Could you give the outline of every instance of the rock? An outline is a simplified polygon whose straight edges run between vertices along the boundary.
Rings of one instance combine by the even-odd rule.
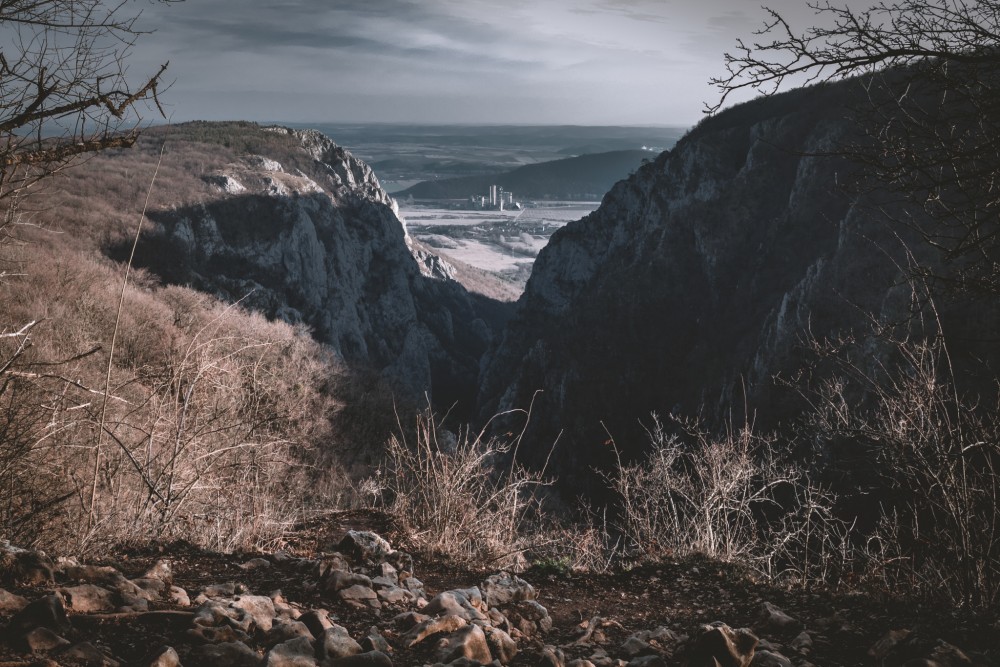
[[[793,667],[792,662],[782,654],[765,650],[758,650],[755,654],[750,664],[753,667]]]
[[[191,638],[203,643],[225,643],[240,642],[245,643],[250,641],[249,635],[245,632],[231,626],[225,625],[216,627],[197,625],[187,631],[186,635]]]
[[[168,600],[174,604],[183,607],[187,607],[191,605],[190,599],[186,591],[182,588],[171,585],[167,594]]]
[[[24,637],[24,645],[32,652],[48,652],[63,646],[67,646],[71,643],[48,628],[42,627],[38,627],[27,633]]]
[[[369,588],[373,588],[373,582],[367,575],[340,570],[332,570],[324,581],[323,590],[328,593],[335,593],[353,586],[361,586]]]
[[[440,615],[452,615],[459,616],[469,621],[478,620],[486,620],[485,609],[481,592],[476,587],[468,589],[457,589],[441,593],[430,600],[422,612],[431,616]]]
[[[430,619],[415,626],[405,633],[401,638],[404,646],[410,647],[433,635],[443,633],[452,633],[465,626],[467,622],[463,617],[456,615],[447,615],[436,618]]]
[[[500,663],[506,665],[513,661],[518,652],[518,647],[516,642],[504,631],[495,627],[487,626],[483,628],[486,635],[486,639],[491,653]]]
[[[343,555],[335,553],[316,562],[315,571],[318,578],[323,579],[335,571],[351,572],[350,565]]]
[[[124,585],[131,590],[130,582],[120,571],[113,567],[109,566],[83,565],[73,561],[60,564],[57,568],[57,573],[61,581],[69,582],[90,583],[117,590]]]
[[[10,585],[39,586],[54,583],[54,564],[43,552],[23,549],[11,545],[6,540],[0,543],[0,583]]]
[[[244,585],[232,582],[210,585],[203,588],[199,596],[203,596],[206,598],[219,598],[232,597],[239,594],[248,592]]]
[[[666,667],[666,663],[662,656],[653,654],[654,655],[646,655],[635,657],[627,663],[627,667]]]
[[[483,598],[487,607],[500,607],[524,600],[534,600],[537,596],[535,589],[527,582],[519,577],[510,574],[506,572],[500,572],[486,578],[481,585]]]
[[[566,667],[597,667],[594,663],[589,660],[585,659],[576,659],[566,664]]]
[[[263,558],[254,558],[239,565],[240,569],[248,571],[270,568],[272,566],[271,562]]]
[[[366,531],[358,531],[350,530],[344,537],[338,545],[337,550],[357,562],[375,564],[382,563],[394,550],[389,542],[374,532]]]
[[[261,667],[263,661],[255,652],[242,642],[227,642],[216,644],[207,644],[194,648],[190,654],[190,664],[186,664],[185,667]]]
[[[989,663],[974,662],[971,657],[957,647],[946,642],[939,640],[938,643],[927,660],[921,661],[922,666],[931,667],[971,667],[974,665],[989,664]],[[912,667],[910,662],[914,663],[918,661],[909,661],[902,667]]]
[[[286,641],[300,637],[306,637],[311,641],[316,638],[305,624],[296,620],[281,619],[275,622],[270,630],[267,634],[265,641],[265,645],[269,648]]]
[[[429,616],[416,612],[410,611],[399,614],[392,619],[394,626],[398,629],[404,632],[408,631],[415,626],[419,624],[430,620]]]
[[[811,636],[808,632],[803,631],[793,639],[790,645],[793,650],[803,655],[807,655],[812,650],[813,644],[813,640]]]
[[[359,654],[363,652],[362,646],[350,636],[346,629],[340,626],[335,625],[324,630],[317,640],[316,652],[319,659],[322,663]]]
[[[376,651],[372,651],[343,658],[322,662],[320,667],[392,667],[392,660],[386,654]]]
[[[566,662],[564,652],[559,648],[551,646],[544,646],[539,656],[538,663],[539,667],[565,667]]]
[[[277,645],[270,649],[265,658],[266,667],[317,667],[317,662],[312,641],[306,637],[297,637]]]
[[[257,628],[266,633],[271,629],[275,615],[275,611],[273,602],[270,597],[251,595],[243,595],[235,598],[230,604],[231,607],[244,610],[251,616]]]
[[[392,653],[392,649],[388,642],[381,634],[377,626],[374,626],[369,630],[369,634],[362,638],[359,643],[364,651],[377,651],[388,654]]]
[[[381,607],[377,593],[371,588],[358,584],[337,592],[337,597],[346,602],[350,603],[354,603],[359,606],[363,605],[377,609]]]
[[[298,620],[306,626],[314,637],[320,637],[326,629],[334,627],[334,623],[330,619],[328,610],[322,609],[315,609],[302,614]]]
[[[165,591],[169,590],[169,584],[158,578],[146,577],[130,580],[140,592],[139,595],[149,601],[157,600],[162,596]]]
[[[68,661],[72,663],[81,663],[89,667],[119,667],[120,663],[101,649],[89,642],[82,642],[77,644],[70,646],[59,652],[57,656],[61,661]]]
[[[878,660],[882,660],[892,652],[898,645],[906,640],[910,637],[911,631],[907,629],[901,629],[899,630],[891,630],[878,640],[868,651],[869,656]]]
[[[803,629],[802,623],[787,614],[779,608],[768,602],[764,602],[761,608],[755,627],[760,633],[774,633],[786,635],[793,635],[799,632]]]
[[[155,579],[161,581],[168,586],[173,583],[173,569],[171,561],[166,559],[159,559],[141,577],[145,579]]]
[[[461,658],[465,658],[485,664],[493,660],[484,630],[476,625],[466,625],[439,641],[437,653],[438,659],[442,662],[450,662]]]
[[[24,609],[28,603],[27,599],[3,589],[0,589],[0,613],[5,615],[15,613]]]
[[[49,629],[58,634],[67,633],[72,629],[66,615],[66,611],[62,598],[56,595],[48,595],[30,603],[10,620],[7,629],[9,634],[14,637],[22,637],[32,630],[41,627]]]
[[[377,596],[380,601],[392,605],[406,605],[416,601],[416,596],[411,592],[402,588],[393,586],[391,587],[380,588],[377,592]]]
[[[148,667],[182,667],[182,666],[178,653],[171,647],[164,647],[152,661],[148,665]]]
[[[539,634],[548,632],[552,627],[552,620],[545,608],[534,600],[527,600],[516,603],[512,607],[503,609],[504,614],[509,620],[511,625],[526,636],[533,637]]]
[[[690,653],[689,667],[749,667],[754,656],[755,649],[759,639],[747,629],[734,630],[720,621],[701,627]]]
[[[625,640],[621,647],[621,652],[630,658],[632,658],[643,655],[648,655],[655,652],[651,645],[634,635]]]

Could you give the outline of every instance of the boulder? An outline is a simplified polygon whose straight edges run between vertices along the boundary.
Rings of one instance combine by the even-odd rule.
[[[27,599],[3,589],[0,589],[0,614],[12,614],[21,611],[26,607],[28,603]]]
[[[23,644],[30,652],[48,652],[61,647],[70,645],[70,642],[48,628],[43,627],[39,627],[32,630],[25,635]]]
[[[385,654],[378,651],[373,651],[342,658],[323,662],[320,667],[393,667],[392,660]]]
[[[145,579],[156,579],[169,586],[173,583],[173,569],[171,561],[166,559],[159,559],[141,576]]]
[[[89,642],[82,642],[66,648],[59,652],[57,656],[60,662],[68,662],[72,664],[82,664],[88,667],[119,667],[120,663],[100,648]]]
[[[765,650],[757,650],[751,663],[751,667],[793,667],[792,662],[782,654]]]
[[[487,620],[486,611],[481,592],[474,587],[469,589],[457,589],[441,593],[430,600],[422,612],[430,616],[451,615],[459,616],[468,621]]]
[[[266,667],[318,667],[312,641],[306,637],[297,637],[277,645],[269,650],[265,658]]]
[[[41,627],[51,630],[58,634],[69,632],[72,628],[67,618],[66,611],[62,598],[56,595],[48,595],[30,603],[10,620],[7,629],[9,635],[16,638],[23,637],[31,630]]]
[[[483,598],[487,607],[500,607],[524,600],[534,600],[537,596],[535,589],[527,582],[519,577],[505,572],[500,572],[486,578],[480,586]]]
[[[146,667],[182,667],[178,653],[171,647],[163,647]]]
[[[231,607],[244,610],[251,616],[256,627],[266,633],[271,629],[275,615],[275,610],[273,602],[270,597],[254,595],[243,595],[234,598],[230,605]]]
[[[768,602],[764,602],[760,610],[755,626],[756,629],[763,634],[772,633],[788,636],[793,636],[802,631],[803,624],[790,616],[773,604]]]
[[[216,644],[208,644],[197,647],[190,652],[190,664],[186,664],[185,667],[261,667],[263,661],[252,649],[242,642],[228,642]]]
[[[319,660],[325,664],[326,662],[359,654],[363,652],[362,646],[352,638],[346,629],[337,624],[324,630],[322,634],[317,638],[316,652]]]
[[[688,663],[690,667],[750,667],[759,639],[747,629],[733,629],[721,622],[717,622],[701,627],[691,650]]]
[[[334,627],[334,623],[330,619],[328,610],[323,609],[316,609],[303,613],[303,614],[297,619],[307,627],[314,637],[320,637],[326,629]]]
[[[314,635],[304,623],[296,620],[281,619],[276,621],[272,626],[265,639],[265,645],[269,648],[292,639],[300,637],[306,637],[311,641],[315,639]]]
[[[437,648],[438,659],[442,662],[450,662],[461,658],[465,658],[485,664],[493,660],[485,634],[482,628],[476,625],[466,625],[447,636],[440,641]]]
[[[552,620],[545,608],[534,600],[524,600],[504,609],[503,613],[510,622],[511,626],[528,637],[534,637],[540,634],[548,632],[552,627]]]
[[[54,583],[54,564],[43,552],[23,549],[13,546],[8,541],[2,541],[0,545],[0,583],[11,585],[39,586]]]
[[[516,642],[511,638],[509,634],[498,628],[489,626],[485,626],[483,629],[486,635],[486,639],[491,653],[500,663],[506,665],[513,661],[518,652],[518,647]]]
[[[61,588],[58,592],[62,595],[70,609],[79,613],[91,613],[110,612],[115,610],[117,606],[114,593],[104,588],[91,584],[81,584],[76,586]]]
[[[413,627],[401,636],[401,640],[404,646],[409,647],[421,642],[431,636],[442,633],[452,633],[467,625],[467,621],[463,617],[456,615],[445,615],[422,622]]]

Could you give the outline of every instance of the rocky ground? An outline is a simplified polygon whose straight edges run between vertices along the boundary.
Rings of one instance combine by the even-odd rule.
[[[220,555],[179,544],[122,553],[104,563],[86,564],[7,546],[0,548],[0,613],[5,618],[0,667],[39,665],[234,666],[298,667],[419,665],[622,666],[689,665],[693,667],[847,665],[1000,665],[1000,625],[995,618],[962,617],[941,609],[883,601],[859,594],[848,596],[784,590],[761,584],[727,566],[703,560],[670,561],[605,575],[571,573],[557,567],[536,568],[520,575],[474,570],[442,560],[395,550],[387,539],[402,539],[386,516],[341,512],[305,528],[281,553]]]

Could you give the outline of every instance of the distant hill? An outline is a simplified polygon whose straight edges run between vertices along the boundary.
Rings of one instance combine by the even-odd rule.
[[[461,177],[422,182],[395,194],[398,198],[411,196],[416,199],[459,199],[479,194],[485,195],[490,185],[498,184],[508,191],[512,191],[517,199],[563,199],[600,198],[618,181],[626,177],[642,164],[643,160],[655,157],[651,152],[640,150],[624,150],[592,154],[523,166],[508,172],[492,175]]]

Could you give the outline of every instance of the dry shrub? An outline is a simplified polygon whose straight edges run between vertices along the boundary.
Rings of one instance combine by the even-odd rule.
[[[895,354],[875,371],[845,355],[839,358],[842,374],[821,383],[812,399],[815,407],[810,425],[819,443],[851,443],[854,447],[871,453],[882,490],[879,506],[870,508],[879,519],[865,546],[863,575],[868,586],[877,586],[891,592],[946,600],[952,604],[993,609],[1000,601],[1000,526],[997,511],[1000,485],[1000,414],[995,406],[987,407],[958,393],[942,336],[903,338],[893,341]]]
[[[542,474],[530,472],[516,463],[506,464],[512,444],[463,430],[456,436],[442,429],[430,410],[418,415],[414,440],[393,436],[388,443],[386,462],[369,486],[386,494],[391,512],[407,524],[418,547],[483,566],[516,568],[523,564],[522,555],[537,538],[530,529],[540,510],[537,492],[544,483]]]
[[[843,570],[847,528],[832,516],[833,497],[812,483],[800,468],[779,460],[775,438],[757,435],[749,425],[713,436],[691,421],[677,421],[687,439],[668,432],[655,414],[649,431],[650,449],[644,460],[633,464],[619,463],[607,478],[619,501],[620,529],[632,554],[641,557],[700,554],[725,561],[745,564],[772,578],[791,578],[802,584],[827,579]]]

